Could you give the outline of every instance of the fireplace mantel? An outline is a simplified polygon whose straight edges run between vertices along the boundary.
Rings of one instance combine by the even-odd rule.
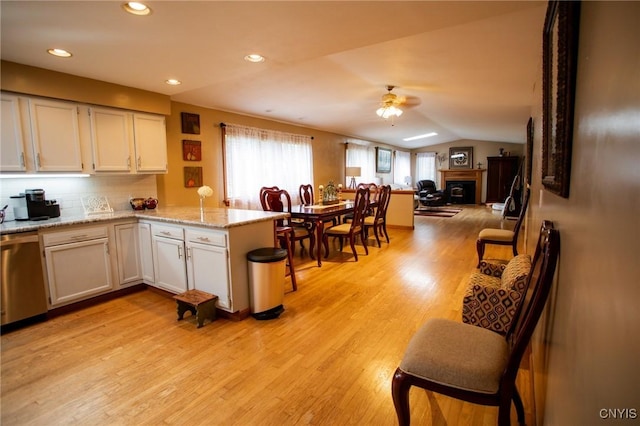
[[[440,169],[441,179],[441,187],[446,188],[447,186],[447,182],[456,181],[475,181],[475,199],[477,204],[482,204],[482,175],[487,169]]]

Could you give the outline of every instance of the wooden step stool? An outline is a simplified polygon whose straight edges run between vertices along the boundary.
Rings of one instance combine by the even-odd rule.
[[[177,321],[182,320],[185,312],[189,311],[196,316],[198,325],[197,328],[202,328],[205,319],[208,318],[212,321],[215,321],[216,311],[216,303],[218,296],[195,289],[173,296],[177,303]]]

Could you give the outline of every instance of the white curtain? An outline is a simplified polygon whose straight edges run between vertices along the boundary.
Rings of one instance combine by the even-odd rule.
[[[402,151],[396,151],[395,155],[394,166],[394,183],[401,185],[410,185],[412,184],[411,180],[409,183],[405,182],[405,177],[411,177],[410,164],[410,153]]]
[[[376,177],[375,170],[376,153],[375,148],[376,147],[357,144],[349,141],[347,151],[346,167],[361,167],[361,176],[356,178],[357,183],[365,182],[366,183],[374,182]]]
[[[431,180],[436,182],[436,152],[421,152],[417,153],[416,162],[416,182],[420,180]]]
[[[260,210],[259,193],[261,186],[277,186],[288,191],[294,204],[298,204],[298,193],[299,185],[313,183],[313,167],[311,137],[257,128],[227,124],[225,132],[225,145],[226,189],[227,199],[231,208],[238,208]]]

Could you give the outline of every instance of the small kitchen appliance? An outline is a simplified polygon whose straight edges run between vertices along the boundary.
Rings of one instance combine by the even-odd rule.
[[[14,217],[16,221],[27,220],[44,220],[60,216],[60,207],[56,200],[45,200],[45,191],[42,189],[26,189],[25,193],[9,197],[13,205]]]

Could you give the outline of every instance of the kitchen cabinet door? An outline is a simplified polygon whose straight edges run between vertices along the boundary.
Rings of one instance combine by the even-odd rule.
[[[139,246],[139,237],[138,226],[135,222],[128,224],[114,225],[117,252],[118,280],[121,287],[130,284],[135,284],[141,282],[142,278],[140,253]]]
[[[226,248],[191,242],[186,242],[187,254],[187,261],[188,281],[193,288],[207,292],[218,296],[217,306],[227,310],[232,310],[231,301],[230,284],[228,270],[228,257]]]
[[[26,167],[24,147],[24,141],[22,129],[22,119],[20,111],[20,100],[18,96],[2,93],[1,98],[1,115],[0,156],[0,171],[7,172],[22,172],[26,171]]]
[[[111,291],[113,287],[107,237],[91,240],[51,246],[45,248],[45,255],[51,306],[55,306],[70,302],[81,300],[100,293]]]
[[[131,157],[131,153],[133,150],[132,113],[114,109],[92,107],[89,110],[91,133],[91,140],[93,155],[93,170],[96,172],[124,172],[128,173],[132,170]]]
[[[185,258],[185,249],[183,241],[153,235],[153,243],[155,286],[174,293],[181,293],[187,290],[187,280]]]
[[[141,268],[142,280],[148,284],[154,285],[155,283],[154,267],[152,242],[151,225],[148,223],[138,223],[139,243]]]
[[[166,134],[165,117],[156,115],[133,113],[134,129],[134,134],[136,161],[136,171],[139,173],[167,173],[167,143]]]
[[[78,108],[76,104],[35,98],[30,98],[29,103],[32,139],[34,150],[36,171],[43,172],[82,172],[83,168],[80,144],[80,136],[78,120]]]

